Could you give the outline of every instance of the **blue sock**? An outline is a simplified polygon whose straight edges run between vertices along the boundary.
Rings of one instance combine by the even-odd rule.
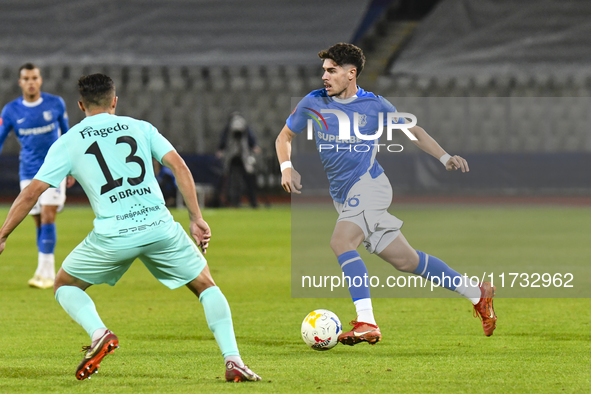
[[[54,252],[56,241],[57,240],[56,227],[55,222],[50,224],[42,224],[40,230],[37,243],[38,245],[39,252],[47,254],[53,254]]]
[[[222,353],[223,357],[234,356],[239,356],[239,353],[234,333],[231,313],[229,305],[225,297],[217,285],[206,289],[200,294],[199,299],[203,306],[208,326],[213,333]]]
[[[368,271],[364,263],[359,254],[355,249],[344,253],[337,257],[339,263],[344,274],[348,281],[349,289],[350,294],[354,302],[361,299],[370,298]]]
[[[436,257],[428,255],[426,253],[417,250],[419,257],[419,264],[413,273],[418,275],[450,290],[455,291],[457,286],[461,283],[461,276],[459,273],[452,269],[445,263]],[[454,284],[454,278],[459,277],[460,279],[456,279],[456,284]]]
[[[95,305],[90,297],[81,289],[75,286],[60,286],[54,295],[56,299],[70,317],[83,327],[91,338],[95,330],[102,328],[106,328],[99,316],[96,310]]]

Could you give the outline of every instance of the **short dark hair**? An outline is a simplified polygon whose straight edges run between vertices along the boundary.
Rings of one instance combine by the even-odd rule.
[[[22,70],[32,70],[37,69],[39,68],[32,63],[28,62],[22,65],[21,65],[18,71],[19,77]]]
[[[78,88],[81,98],[81,100],[86,107],[92,106],[105,107],[109,107],[111,101],[115,94],[115,86],[113,80],[105,74],[98,73],[81,77],[78,82]]]
[[[352,44],[344,43],[338,43],[325,50],[320,51],[318,55],[322,60],[329,59],[333,60],[337,65],[341,66],[349,64],[354,66],[357,71],[356,75],[358,78],[363,69],[365,62],[365,57],[362,50],[358,47]]]

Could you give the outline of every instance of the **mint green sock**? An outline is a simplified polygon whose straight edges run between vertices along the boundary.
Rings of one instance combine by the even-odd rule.
[[[203,306],[208,326],[213,333],[216,340],[224,357],[231,356],[239,356],[239,353],[234,333],[230,307],[225,297],[221,291],[216,285],[205,290],[200,294],[199,299]]]
[[[96,310],[95,305],[90,297],[80,288],[73,286],[60,286],[54,295],[56,299],[70,317],[83,327],[91,338],[95,330],[106,327],[101,320]]]

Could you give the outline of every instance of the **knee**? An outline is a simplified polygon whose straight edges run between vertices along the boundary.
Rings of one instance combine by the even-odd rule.
[[[195,295],[199,297],[201,293],[207,289],[216,285],[210,273],[208,266],[206,265],[205,267],[199,275],[199,276],[187,284],[187,286]]]
[[[41,224],[50,224],[55,223],[56,214],[56,210],[50,209],[42,209],[41,216]]]
[[[331,239],[330,244],[332,250],[337,257],[344,253],[348,251],[355,250],[357,249],[358,245],[354,245],[354,242],[351,242],[347,240],[341,239],[338,238],[333,236]]]

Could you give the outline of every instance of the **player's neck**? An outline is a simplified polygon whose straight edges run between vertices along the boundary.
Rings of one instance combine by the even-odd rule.
[[[113,115],[115,114],[115,110],[110,108],[97,107],[93,107],[89,109],[87,108],[85,112],[86,116],[87,117],[88,117],[101,114],[109,114]]]
[[[345,90],[338,95],[333,96],[333,98],[341,99],[342,100],[350,98],[356,95],[358,91],[358,88],[355,82],[352,82]]]
[[[33,103],[40,99],[41,95],[41,92],[36,93],[38,94],[32,95],[23,94],[23,100],[30,103]]]

